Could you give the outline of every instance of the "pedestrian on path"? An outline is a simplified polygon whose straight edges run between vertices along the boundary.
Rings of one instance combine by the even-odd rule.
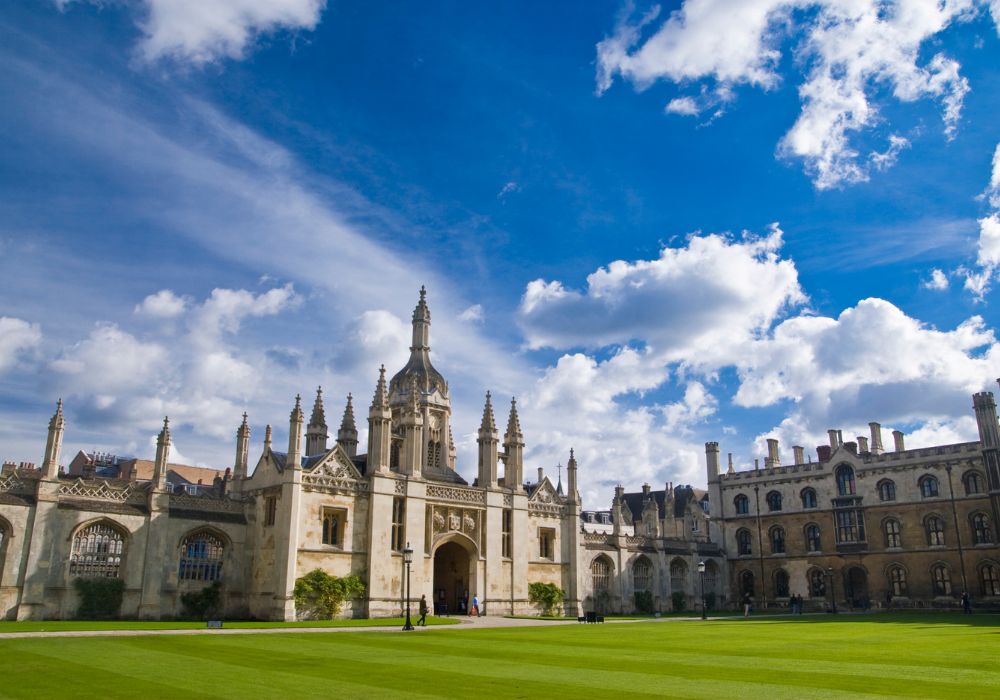
[[[480,616],[479,601],[477,594],[474,594],[472,600],[472,609],[470,615],[474,614],[477,618]]]
[[[428,606],[425,595],[421,595],[421,598],[419,602],[419,611],[420,617],[417,623],[418,626],[426,626],[426,617],[428,613]]]

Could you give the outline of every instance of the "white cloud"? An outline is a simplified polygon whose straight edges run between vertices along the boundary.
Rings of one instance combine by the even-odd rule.
[[[32,324],[19,318],[0,316],[0,372],[3,372],[15,366],[18,360],[41,345],[42,333],[38,324]]]
[[[280,31],[312,30],[317,26],[327,0],[137,0],[136,22],[143,34],[138,51],[147,62],[169,57],[198,65],[213,62],[223,58],[240,59],[260,37]],[[54,0],[61,10],[80,0]],[[94,4],[103,5],[102,0],[89,0]]]
[[[518,183],[514,181],[507,181],[501,189],[497,194],[497,199],[504,199],[508,194],[520,191],[520,187]]]
[[[152,318],[166,319],[174,318],[183,314],[187,307],[188,299],[176,295],[168,288],[148,296],[133,309],[135,314]]]
[[[910,447],[920,446],[936,435],[961,441],[975,439],[975,428],[967,420],[971,394],[984,388],[987,379],[1000,374],[1000,345],[981,317],[973,316],[949,332],[934,329],[908,316],[887,300],[865,299],[836,317],[791,318],[778,325],[771,336],[744,348],[744,360],[737,366],[741,382],[734,403],[746,407],[770,406],[788,400],[795,406],[777,427],[758,436],[755,443],[760,450],[764,436],[777,435],[783,442],[808,446],[825,443],[826,428],[844,429],[846,440],[866,433],[868,421],[882,422],[887,439],[890,424],[917,426],[916,439],[907,441]]]
[[[964,288],[971,293],[977,301],[983,301],[991,286],[998,268],[1000,268],[1000,144],[999,142],[993,154],[991,174],[989,184],[981,196],[995,211],[979,220],[979,234],[977,252],[976,269],[961,267],[956,272],[965,277]]]
[[[481,304],[475,304],[468,307],[458,315],[458,320],[466,322],[478,323],[482,323],[485,317],[484,314],[484,310]]]
[[[891,137],[886,151],[863,160],[851,137],[885,122],[872,95],[888,86],[896,100],[908,102],[929,98],[941,101],[945,135],[953,137],[969,87],[956,62],[940,52],[920,63],[925,44],[953,23],[969,20],[984,3],[974,0],[888,4],[848,0],[689,0],[668,16],[651,36],[643,37],[643,29],[658,16],[651,12],[634,24],[624,15],[612,36],[597,44],[597,92],[606,92],[617,74],[643,90],[659,79],[683,85],[708,79],[726,90],[743,83],[769,90],[781,81],[776,69],[781,59],[780,46],[790,36],[796,37],[791,53],[808,72],[799,90],[803,111],[779,145],[778,154],[802,160],[819,189],[868,180],[870,169],[890,166],[903,144]],[[668,111],[692,110],[697,105],[692,98],[679,97],[670,102]]]
[[[1000,143],[998,143],[993,155],[990,182],[988,187],[984,194],[993,208],[1000,209]]]
[[[213,341],[222,333],[235,333],[239,331],[241,323],[245,317],[272,316],[286,309],[296,307],[301,303],[301,299],[294,291],[293,284],[289,283],[281,287],[256,295],[246,290],[214,289],[208,299],[201,305],[193,310],[191,322],[194,337],[202,341]]]
[[[104,396],[125,395],[133,391],[153,391],[169,374],[169,353],[157,343],[145,342],[122,330],[115,324],[103,323],[98,325],[87,338],[63,350],[57,359],[52,361],[50,367],[60,378],[60,385],[67,394],[88,394]]]
[[[949,281],[947,275],[941,270],[936,268],[932,270],[930,279],[923,282],[921,285],[924,288],[932,290],[941,291],[945,290],[949,288]]]
[[[684,248],[664,248],[657,260],[616,261],[588,276],[586,291],[569,290],[557,281],[536,280],[528,284],[520,308],[521,323],[530,348],[600,347],[640,342],[648,346],[660,362],[681,361],[702,367],[729,364],[733,347],[766,329],[780,314],[805,300],[793,262],[778,257],[783,238],[776,224],[763,238],[745,234],[739,240],[716,234],[692,237]]]
[[[687,116],[697,116],[702,110],[693,98],[688,96],[683,96],[671,100],[665,109],[669,113],[677,114]]]

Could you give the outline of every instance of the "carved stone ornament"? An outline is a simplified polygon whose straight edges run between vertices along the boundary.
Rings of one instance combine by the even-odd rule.
[[[459,530],[461,526],[461,515],[457,512],[450,512],[448,521],[450,530]]]
[[[464,515],[463,520],[465,532],[469,533],[474,532],[476,525],[476,520],[470,513],[466,512]]]
[[[434,527],[435,532],[444,532],[446,523],[445,517],[440,511],[436,511],[433,515],[433,519]]]

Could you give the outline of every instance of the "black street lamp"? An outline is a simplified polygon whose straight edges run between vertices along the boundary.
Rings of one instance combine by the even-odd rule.
[[[704,561],[699,561],[697,567],[700,575],[701,591],[701,596],[702,618],[703,620],[707,619],[706,601],[705,594],[705,572],[706,566]]]
[[[834,582],[834,571],[832,567],[828,567],[826,572],[828,579],[831,598],[831,605],[830,612],[837,613],[836,600]]]
[[[410,572],[413,556],[413,552],[408,541],[403,551],[403,559],[406,566],[406,617],[403,631],[411,631],[415,629],[411,623],[410,598]]]

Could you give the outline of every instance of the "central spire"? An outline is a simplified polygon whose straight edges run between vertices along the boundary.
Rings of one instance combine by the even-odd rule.
[[[412,318],[412,328],[413,326],[411,351],[429,351],[429,337],[430,315],[429,309],[426,302],[426,288],[422,286],[419,293],[419,300],[417,305],[414,310]]]
[[[447,396],[448,390],[447,384],[442,376],[432,365],[429,356],[429,340],[430,313],[426,299],[426,289],[421,287],[418,302],[412,315],[412,343],[410,347],[410,356],[406,366],[391,379],[389,390],[391,402],[408,391],[411,379],[415,379],[421,391],[430,393],[437,389],[442,396]]]

